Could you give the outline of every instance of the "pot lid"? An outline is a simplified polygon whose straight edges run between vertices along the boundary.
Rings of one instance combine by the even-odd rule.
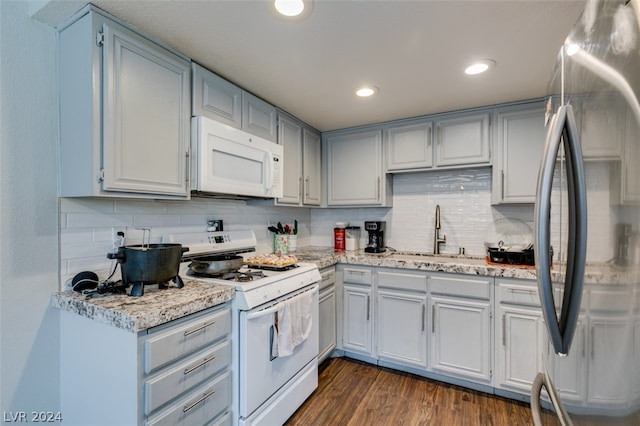
[[[522,220],[511,218],[502,218],[490,223],[487,228],[485,236],[485,246],[488,248],[500,248],[506,251],[522,251],[531,248],[533,239],[532,231],[530,226]]]

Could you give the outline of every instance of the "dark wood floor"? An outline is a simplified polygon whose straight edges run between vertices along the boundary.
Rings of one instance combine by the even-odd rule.
[[[455,386],[345,358],[332,358],[320,365],[318,389],[294,414],[285,425],[299,425],[374,425],[378,426],[391,425],[532,425],[529,405],[523,403]],[[544,419],[546,425],[557,425],[557,421],[549,413]]]
[[[288,426],[365,426],[427,425],[431,426],[484,425],[509,426],[532,425],[530,409],[528,404],[444,383],[346,358],[333,358],[326,361],[320,366],[318,388],[287,422]],[[571,418],[575,426],[598,426],[608,425],[623,426],[640,426],[640,412],[625,418]],[[555,426],[560,424],[551,412],[545,411],[542,418],[544,426]]]

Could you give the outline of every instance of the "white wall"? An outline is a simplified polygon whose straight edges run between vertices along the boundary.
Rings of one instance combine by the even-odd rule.
[[[33,411],[59,411],[59,329],[57,312],[48,306],[51,293],[57,289],[58,277],[58,208],[56,180],[56,161],[57,107],[55,87],[55,32],[53,28],[31,20],[27,15],[28,2],[1,0],[0,5],[0,133],[0,361],[0,402],[2,412]]]

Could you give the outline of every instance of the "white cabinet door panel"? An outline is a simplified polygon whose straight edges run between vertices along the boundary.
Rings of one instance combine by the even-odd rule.
[[[377,290],[377,351],[379,358],[394,362],[420,367],[427,367],[426,312],[427,294],[413,294],[406,292]]]
[[[491,335],[491,306],[489,301],[476,301],[465,299],[458,299],[435,296],[431,299],[432,328],[431,355],[430,365],[433,370],[447,374],[472,380],[487,383],[491,381],[492,354]]]
[[[104,155],[103,159],[104,175],[103,190],[159,193],[183,195],[188,193],[187,161],[189,134],[189,117],[190,69],[187,61],[167,51],[163,51],[149,41],[118,25],[104,23],[103,67]]]

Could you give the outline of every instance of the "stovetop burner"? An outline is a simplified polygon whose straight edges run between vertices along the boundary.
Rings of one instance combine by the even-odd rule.
[[[253,281],[252,280],[266,277],[263,271],[258,270],[256,271],[251,270],[243,271],[238,270],[219,274],[199,273],[189,269],[187,275],[195,277],[206,278],[211,278],[220,279],[228,281],[244,282]]]

